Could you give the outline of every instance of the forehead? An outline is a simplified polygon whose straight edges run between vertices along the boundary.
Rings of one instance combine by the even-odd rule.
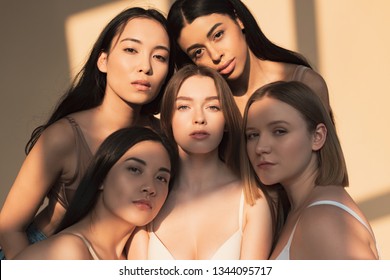
[[[290,105],[279,100],[265,96],[258,100],[257,100],[250,105],[248,112],[247,127],[255,127],[258,125],[267,124],[271,122],[278,121],[286,121],[290,123],[304,124],[305,122],[300,112]]]
[[[178,92],[177,96],[187,96],[203,98],[203,97],[212,96],[218,95],[216,87],[214,81],[211,77],[205,76],[196,75],[188,78],[183,82]]]
[[[164,46],[169,47],[169,38],[167,33],[163,26],[157,21],[153,19],[140,17],[136,17],[129,20],[125,25],[122,33],[118,34],[116,37],[120,41],[126,38],[131,38],[140,40],[141,42],[145,44],[160,45]]]
[[[179,43],[189,43],[196,40],[198,38],[203,38],[207,37],[207,34],[212,27],[216,24],[221,23],[224,25],[236,25],[236,22],[227,15],[214,13],[209,15],[202,16],[197,18],[191,23],[185,22],[182,30],[179,37]]]
[[[154,164],[159,166],[159,167],[163,166],[168,168],[170,164],[169,157],[168,153],[164,147],[160,142],[156,141],[146,140],[147,141],[142,141],[136,144],[126,151],[120,159],[118,163],[125,161],[130,158],[133,157],[143,160],[149,164]]]

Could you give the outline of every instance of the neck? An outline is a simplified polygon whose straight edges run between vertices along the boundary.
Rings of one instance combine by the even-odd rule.
[[[269,71],[268,67],[269,61],[262,60],[258,58],[249,50],[247,62],[244,68],[243,74],[235,80],[228,81],[230,87],[235,97],[241,97],[247,95],[248,97],[256,90],[260,87],[272,81],[269,76]]]
[[[218,186],[221,179],[229,177],[232,174],[228,167],[219,159],[217,150],[207,154],[188,154],[181,150],[180,151],[180,173],[176,184],[178,189],[186,192],[199,193],[206,191]]]
[[[135,226],[114,215],[104,207],[101,207],[102,203],[101,197],[99,199],[98,204],[94,209],[87,217],[83,219],[84,226],[83,227],[83,231],[86,237],[91,243],[94,249],[101,258],[108,259],[123,259],[125,255],[125,247],[131,234],[135,228]]]
[[[295,179],[287,182],[282,182],[282,184],[285,189],[289,199],[291,206],[291,211],[289,212],[294,212],[299,211],[302,207],[306,205],[306,204],[310,198],[313,191],[316,185],[315,180],[317,176],[317,168],[308,168],[304,173],[299,176],[300,177]]]

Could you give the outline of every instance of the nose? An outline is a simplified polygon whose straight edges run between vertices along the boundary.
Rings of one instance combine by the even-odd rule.
[[[154,185],[150,183],[143,185],[141,190],[143,193],[147,193],[149,197],[150,196],[155,196],[156,194],[156,189]]]
[[[194,114],[194,118],[193,120],[194,124],[199,124],[203,125],[207,124],[206,119],[204,113],[202,109],[197,109]]]
[[[223,52],[217,48],[216,48],[212,46],[210,47],[209,48],[209,53],[212,60],[214,64],[219,64],[217,63],[221,62],[223,56]]]
[[[264,137],[262,140],[260,137],[256,145],[255,150],[256,154],[260,155],[265,154],[269,154],[271,151],[271,147]]]
[[[151,65],[149,57],[145,55],[146,56],[141,56],[140,59],[138,68],[138,72],[142,72],[146,74],[147,75],[152,75],[153,73],[152,69],[152,65]]]

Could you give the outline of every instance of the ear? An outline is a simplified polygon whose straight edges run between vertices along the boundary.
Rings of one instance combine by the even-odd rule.
[[[246,29],[245,28],[242,22],[238,16],[236,16],[236,19],[235,19],[237,23],[242,30]]]
[[[321,123],[319,124],[318,124],[313,134],[312,150],[315,151],[316,151],[320,150],[323,146],[326,140],[327,134],[327,130],[326,126],[322,123]]]
[[[98,69],[102,72],[105,73],[107,73],[107,60],[108,56],[106,52],[101,52],[98,59],[97,64]]]
[[[104,185],[102,184],[99,188],[98,190],[101,191],[104,189]]]

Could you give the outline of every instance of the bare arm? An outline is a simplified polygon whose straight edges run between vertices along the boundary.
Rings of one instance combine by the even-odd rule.
[[[245,211],[246,221],[245,226],[243,230],[243,237],[241,249],[241,254],[240,259],[268,259],[270,252],[272,244],[272,222],[270,210],[265,198],[259,198],[253,206],[245,205],[246,210]]]
[[[60,123],[48,128],[41,136],[34,147],[26,158],[7,197],[0,214],[0,242],[5,254],[7,258],[12,258],[23,249],[29,245],[25,231],[27,226],[31,223],[46,195],[55,181],[61,174],[64,170],[65,161],[69,158],[69,153],[74,147],[73,135],[68,136],[70,127],[63,123]]]
[[[43,241],[39,242],[27,247],[17,255],[14,259],[19,260],[91,260],[91,255],[88,250],[88,249],[84,243],[79,237],[67,234],[59,234],[51,237]]]

